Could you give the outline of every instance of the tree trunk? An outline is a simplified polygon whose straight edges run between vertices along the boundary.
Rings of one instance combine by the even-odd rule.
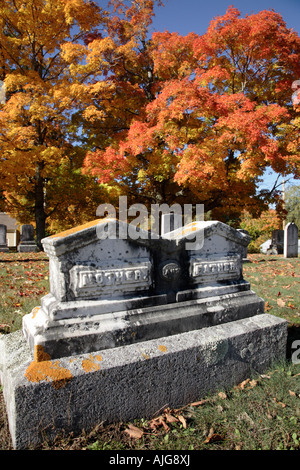
[[[38,164],[36,171],[35,199],[35,211],[36,233],[37,245],[40,250],[44,250],[42,246],[41,241],[45,236],[45,223],[47,217],[44,208],[45,204],[44,191],[44,181],[41,175],[41,171],[43,166],[42,164]]]

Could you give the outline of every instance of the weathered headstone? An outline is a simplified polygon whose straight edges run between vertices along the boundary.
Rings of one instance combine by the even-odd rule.
[[[242,257],[250,237],[219,222],[195,222],[159,237],[141,231],[140,238],[119,236],[129,231],[126,223],[105,218],[42,240],[43,246],[49,257],[50,293],[41,299],[41,305],[23,318],[23,333],[11,334],[0,340],[0,374],[15,448],[25,448],[30,443],[38,443],[41,438],[41,431],[51,439],[61,430],[74,432],[91,428],[101,421],[127,420],[150,416],[163,406],[177,407],[190,402],[219,387],[232,386],[248,377],[252,369],[262,371],[274,361],[284,357],[286,345],[286,321],[264,313],[264,301],[252,291],[242,272]]]
[[[37,252],[38,248],[36,243],[34,239],[34,227],[30,224],[25,224],[21,226],[21,234],[20,243],[18,246],[18,251],[21,252]]]
[[[269,255],[270,254],[278,255],[283,254],[284,244],[284,230],[277,229],[279,230],[276,230],[272,231],[271,245],[268,251]]]
[[[249,261],[247,255],[248,257],[248,246],[244,246],[244,247],[242,255],[243,262],[247,262]],[[249,236],[250,236],[248,231],[244,229],[238,229],[238,231],[243,233]]]
[[[287,258],[294,257],[298,257],[298,229],[297,225],[293,222],[286,224],[286,226],[284,232],[284,257]]]
[[[7,229],[6,225],[2,224],[0,224],[0,252],[9,252],[9,249],[7,243]]]

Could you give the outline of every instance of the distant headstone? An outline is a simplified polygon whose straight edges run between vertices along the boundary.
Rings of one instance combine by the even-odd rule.
[[[283,230],[277,229],[279,230],[273,230],[272,233],[272,239],[270,249],[270,254],[276,254],[280,255],[283,254],[284,248],[284,230]]]
[[[242,259],[243,257],[243,262],[245,262],[249,261],[247,257],[248,247],[246,246],[244,246],[243,250]],[[238,231],[243,233],[249,236],[250,236],[248,231],[244,229],[239,229]]]
[[[286,226],[284,232],[284,257],[287,258],[294,257],[298,257],[298,229],[297,225],[293,222],[286,224]]]
[[[0,224],[0,252],[9,252],[9,249],[7,245],[7,229],[6,225],[2,224]]]
[[[260,246],[260,252],[264,254],[267,254],[268,253],[271,246],[272,241],[271,240],[270,238],[269,240],[268,240],[262,244]]]
[[[34,239],[34,227],[30,224],[25,224],[21,226],[21,236],[20,243],[18,247],[18,251],[21,252],[37,252],[38,248],[36,243]]]

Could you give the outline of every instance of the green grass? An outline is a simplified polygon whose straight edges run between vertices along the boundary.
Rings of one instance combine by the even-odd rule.
[[[40,298],[49,292],[49,264],[47,255],[44,253],[14,253],[8,254],[0,253],[0,333],[7,333],[15,331],[21,328],[22,318],[25,314],[30,313],[33,308],[39,305]]]
[[[221,390],[211,395],[199,398],[199,403],[189,404],[178,410],[161,410],[160,415],[147,420],[143,419],[130,423],[100,424],[90,432],[83,432],[78,436],[68,435],[58,436],[55,442],[50,444],[46,441],[38,448],[44,450],[225,450],[300,450],[300,364],[293,364],[291,360],[293,341],[300,340],[300,307],[299,290],[300,280],[299,259],[285,259],[281,256],[251,255],[248,256],[251,262],[244,265],[244,276],[251,284],[251,288],[266,301],[266,312],[287,319],[289,327],[289,339],[287,349],[287,360],[275,366],[261,375],[255,374],[243,383],[229,390]],[[43,254],[0,254],[0,331],[4,334],[17,330],[21,327],[22,316],[38,306],[40,298],[48,292],[49,286],[47,257]],[[0,387],[0,450],[11,449],[11,444],[3,397]],[[300,352],[297,357],[300,362]]]

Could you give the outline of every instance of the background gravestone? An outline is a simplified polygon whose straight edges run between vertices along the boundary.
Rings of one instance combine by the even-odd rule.
[[[9,249],[7,245],[7,236],[6,238],[7,233],[7,229],[6,225],[2,224],[0,224],[0,252],[9,252]]]
[[[293,222],[287,224],[285,228],[284,235],[284,257],[287,258],[294,257],[298,257],[298,229],[297,225]]]
[[[38,248],[36,243],[34,239],[34,227],[30,224],[25,224],[21,226],[21,240],[17,250],[20,252],[37,252]]]
[[[243,248],[242,259],[243,257],[243,262],[245,262],[249,261],[247,257],[248,253],[248,248],[249,247],[245,246]],[[238,231],[247,235],[250,236],[248,231],[244,229],[238,229]]]
[[[270,250],[271,250],[271,254],[279,254],[277,255],[283,254],[284,248],[284,230],[281,230],[280,229],[272,231],[272,240]]]

